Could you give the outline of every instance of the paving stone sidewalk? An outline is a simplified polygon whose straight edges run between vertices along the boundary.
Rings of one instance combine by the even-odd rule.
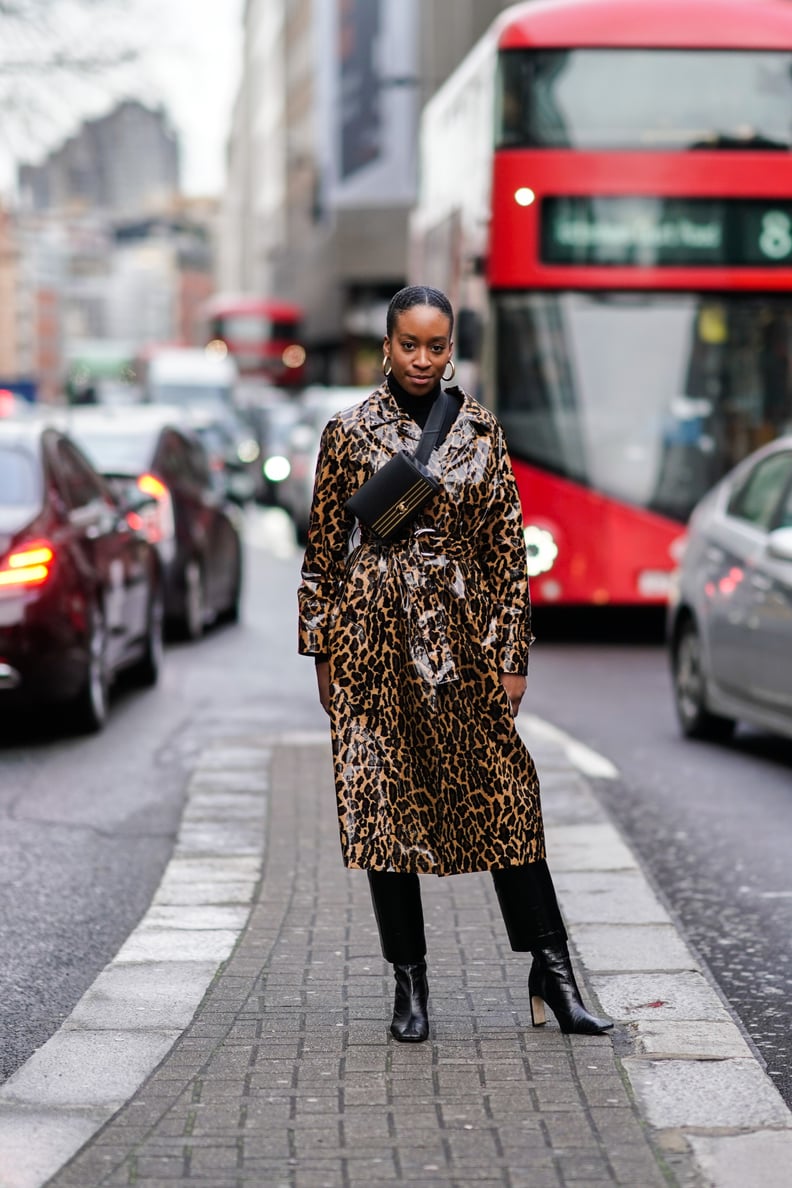
[[[685,1144],[663,1144],[639,1111],[618,1053],[632,1050],[624,1027],[611,1037],[564,1037],[552,1019],[545,1028],[531,1028],[527,986],[528,959],[510,952],[489,877],[485,875],[423,880],[429,948],[431,1041],[419,1046],[398,1045],[388,1034],[393,980],[380,955],[365,875],[344,871],[340,857],[327,741],[286,739],[267,748],[271,763],[267,838],[263,874],[247,926],[182,1037],[126,1106],[49,1182],[50,1188],[93,1188],[103,1185],[310,1188],[392,1184],[422,1186],[552,1188],[620,1185],[635,1188],[705,1185]],[[593,808],[569,785],[576,775],[548,747],[538,758],[553,867],[553,825],[586,826]]]

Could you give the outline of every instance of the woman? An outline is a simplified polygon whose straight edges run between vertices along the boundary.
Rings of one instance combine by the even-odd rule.
[[[569,961],[565,930],[546,863],[538,781],[533,763],[513,724],[525,690],[530,634],[530,606],[520,504],[501,429],[493,415],[465,393],[453,388],[442,436],[427,465],[442,487],[398,540],[385,545],[353,518],[344,505],[363,483],[401,449],[413,452],[452,360],[453,311],[447,297],[438,290],[413,285],[396,293],[388,308],[383,366],[387,381],[365,401],[333,418],[323,432],[299,598],[301,653],[315,657],[320,700],[331,719],[335,778],[343,858],[349,868],[367,870],[384,957],[394,966],[396,989],[391,1033],[401,1042],[422,1042],[428,1035],[426,952],[419,875],[491,871],[512,949],[534,954],[529,981],[533,1025],[544,1023],[546,1002],[566,1033],[600,1034],[613,1025],[586,1012]]]

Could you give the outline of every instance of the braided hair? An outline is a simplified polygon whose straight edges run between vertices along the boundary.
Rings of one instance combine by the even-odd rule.
[[[392,298],[388,308],[386,322],[386,333],[388,338],[392,337],[398,315],[418,305],[431,306],[441,311],[449,320],[449,337],[453,334],[454,314],[449,298],[440,290],[426,286],[413,285],[402,288]]]

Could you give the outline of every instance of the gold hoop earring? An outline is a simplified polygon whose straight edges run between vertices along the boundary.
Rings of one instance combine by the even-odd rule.
[[[390,356],[386,355],[383,358],[382,369],[383,373],[386,378],[389,377],[392,371],[392,366]]]
[[[444,382],[449,382],[455,378],[456,372],[456,368],[454,363],[452,359],[449,359],[448,363],[446,366],[450,365],[452,369],[450,377],[445,375],[445,368],[442,378]]]

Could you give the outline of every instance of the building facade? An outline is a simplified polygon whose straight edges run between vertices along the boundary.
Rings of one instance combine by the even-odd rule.
[[[131,355],[154,342],[179,342],[194,345],[204,342],[203,306],[215,286],[214,255],[218,214],[217,200],[182,197],[179,192],[179,145],[163,112],[128,100],[100,119],[89,120],[38,166],[22,165],[19,171],[20,204],[14,215],[16,257],[12,284],[6,284],[16,330],[16,367],[35,376],[41,400],[57,399],[72,380],[71,359],[88,357],[88,345],[96,357]],[[0,266],[0,289],[5,284]]]
[[[219,284],[224,291],[268,294],[274,292],[273,269],[286,241],[287,200],[285,107],[286,103],[286,5],[285,0],[248,0],[245,6],[242,68],[227,147],[227,184],[220,217]]]
[[[62,261],[59,236],[53,236],[51,229],[40,225],[38,220],[23,219],[16,210],[0,208],[0,387],[9,386],[28,395],[34,392],[39,400],[55,400],[59,385],[59,369],[63,336],[61,291]]]
[[[250,0],[245,17],[243,70],[229,145],[229,175],[222,227],[223,288],[294,300],[305,309],[305,333],[315,377],[326,381],[371,383],[378,375],[386,302],[408,276],[409,215],[415,200],[417,177],[417,128],[422,105],[507,4],[494,0]]]
[[[58,210],[77,211],[101,211],[111,215],[126,215],[161,209],[173,201],[179,190],[179,152],[178,139],[163,109],[150,109],[136,100],[126,100],[102,117],[85,121],[76,133],[55,149],[38,165],[26,164],[20,166],[18,177],[23,208],[37,212]]]
[[[16,295],[19,289],[19,252],[14,217],[8,209],[0,205],[0,388],[4,387],[8,379],[22,376]]]

